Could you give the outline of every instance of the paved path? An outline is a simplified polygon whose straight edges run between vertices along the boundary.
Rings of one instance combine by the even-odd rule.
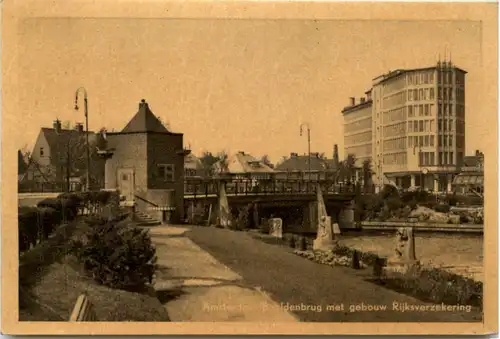
[[[286,247],[264,243],[253,238],[247,233],[214,228],[192,226],[187,234],[188,237],[232,270],[238,273],[249,286],[259,287],[275,300],[288,306],[293,305],[303,309],[292,312],[303,321],[314,321],[335,322],[339,321],[414,322],[481,321],[479,310],[465,311],[408,311],[402,312],[393,308],[393,302],[402,307],[406,305],[432,305],[374,284],[367,281],[355,271],[349,268],[322,265],[297,256]],[[387,306],[387,311],[362,311],[363,306]],[[212,276],[217,273],[208,268],[205,274]],[[326,308],[332,305],[338,305],[337,310]],[[361,309],[351,311],[349,307],[357,307]]]
[[[273,301],[257,288],[247,285],[240,275],[216,260],[185,236],[186,228],[167,226],[161,226],[150,229],[153,241],[157,247],[158,264],[160,268],[157,274],[155,286],[160,298],[164,303],[171,321],[207,321],[292,322],[298,321],[293,315],[279,308],[278,304]]]

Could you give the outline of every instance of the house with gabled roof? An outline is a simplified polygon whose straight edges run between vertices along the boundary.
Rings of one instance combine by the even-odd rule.
[[[118,189],[129,204],[134,204],[138,210],[147,213],[161,221],[179,221],[183,219],[184,177],[184,157],[191,152],[183,148],[183,134],[169,131],[153,113],[144,98],[139,104],[138,111],[120,132],[106,133],[106,148],[110,151],[106,161],[105,180],[105,189]]]
[[[250,176],[256,178],[270,178],[274,172],[274,170],[260,160],[257,159],[251,155],[242,151],[239,151],[225,158],[218,161],[214,164],[214,171],[216,175],[230,176],[234,178],[247,178]]]
[[[24,175],[19,178],[21,183],[37,186],[45,185],[45,187],[53,186],[62,190],[69,181],[75,182],[85,177],[87,169],[86,162],[86,131],[84,131],[82,124],[76,124],[75,128],[68,129],[62,127],[61,121],[57,119],[54,121],[52,129],[45,127],[41,128],[32,151],[27,162],[27,166]],[[93,159],[91,172],[95,174],[95,176],[93,184],[99,186],[104,176],[104,163],[98,159]],[[89,130],[89,143],[92,144],[96,141],[98,135]]]

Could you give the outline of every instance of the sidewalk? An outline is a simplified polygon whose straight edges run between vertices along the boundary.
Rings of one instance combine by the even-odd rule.
[[[156,278],[155,288],[159,294],[176,295],[173,299],[166,302],[165,307],[172,321],[204,321],[217,322],[221,321],[256,322],[294,322],[298,321],[292,314],[280,308],[279,304],[270,299],[265,293],[254,287],[246,285],[241,276],[219,262],[185,236],[186,228],[167,226],[160,226],[150,229],[151,236],[157,250],[158,264],[160,268]]]

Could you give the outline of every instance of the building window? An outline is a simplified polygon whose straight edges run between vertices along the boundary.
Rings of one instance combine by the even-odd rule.
[[[427,147],[429,146],[429,137],[427,134],[424,138],[424,146]]]
[[[438,164],[439,166],[443,165],[443,152],[439,152]]]
[[[423,116],[423,105],[419,105],[419,116]]]
[[[419,147],[422,147],[423,145],[423,136],[419,136]]]
[[[430,152],[430,165],[433,166],[434,166],[435,162],[435,154],[434,152]]]
[[[420,120],[419,123],[419,132],[423,132],[424,130],[424,124],[423,120]]]
[[[434,146],[434,135],[431,135],[430,138],[430,146]]]
[[[442,147],[442,139],[439,135],[438,137],[438,146],[441,147]]]
[[[449,162],[450,164],[454,164],[454,160],[453,158],[454,154],[453,152],[449,152]]]
[[[425,114],[427,117],[430,113],[429,105],[427,103],[425,106]]]
[[[434,100],[434,88],[430,88],[430,100]]]
[[[173,182],[175,177],[174,174],[174,165],[172,164],[160,164],[162,165],[158,165],[158,174],[160,178],[164,180],[169,182]]]
[[[42,147],[40,147],[40,157],[44,157],[44,148]]]

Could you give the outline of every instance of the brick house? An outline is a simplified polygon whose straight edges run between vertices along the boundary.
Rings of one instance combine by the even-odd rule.
[[[179,221],[183,219],[184,184],[184,157],[190,152],[183,149],[183,134],[170,132],[150,110],[148,103],[143,99],[139,104],[138,111],[121,132],[106,133],[106,146],[112,153],[106,161],[105,178],[105,189],[118,189],[128,202],[135,203],[138,210],[148,213],[160,220]]]

